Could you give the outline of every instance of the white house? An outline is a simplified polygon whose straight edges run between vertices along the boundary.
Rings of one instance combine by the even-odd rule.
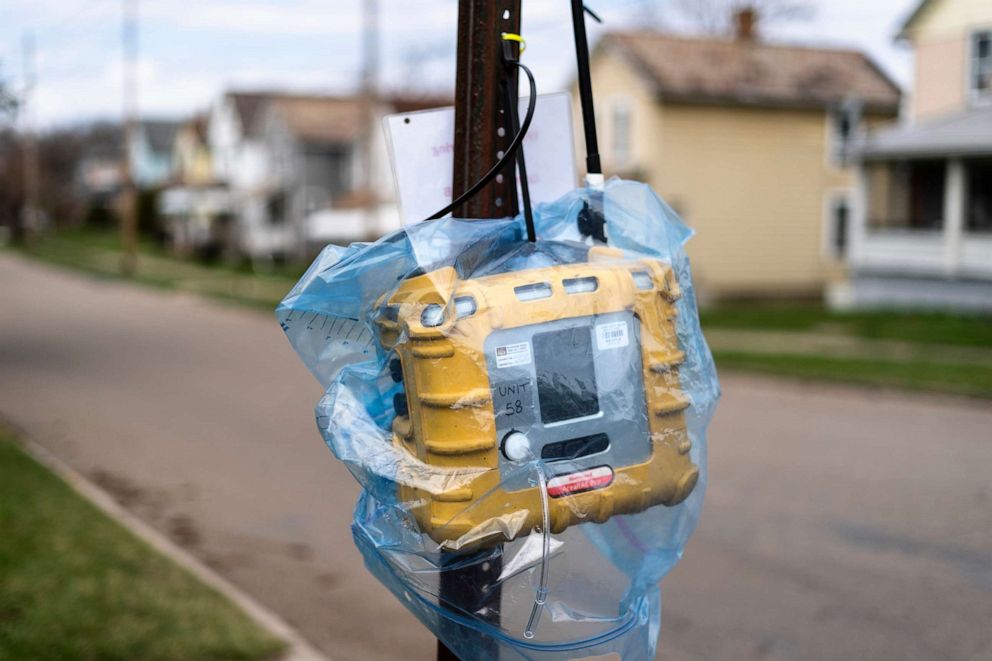
[[[838,307],[919,307],[992,311],[992,3],[987,0],[928,0],[920,4],[903,27],[899,36],[913,47],[916,59],[913,100],[909,114],[901,126],[872,135],[860,148],[857,198],[853,210],[849,255],[849,282],[831,291],[831,302]]]
[[[230,237],[235,244],[227,251],[253,258],[268,258],[286,251],[286,239],[281,229],[267,226],[263,187],[268,165],[264,145],[253,129],[256,117],[275,94],[270,92],[228,92],[222,96],[210,111],[207,126],[207,138],[214,178],[226,185],[228,206],[236,226]]]
[[[211,112],[208,135],[215,178],[227,182],[230,205],[238,226],[234,234],[238,252],[256,260],[277,257],[307,258],[329,242],[345,243],[377,237],[399,226],[381,120],[386,113],[411,111],[445,104],[445,100],[389,98],[370,106],[359,97],[254,92],[225,94]],[[366,136],[371,136],[371,166],[366,166]]]

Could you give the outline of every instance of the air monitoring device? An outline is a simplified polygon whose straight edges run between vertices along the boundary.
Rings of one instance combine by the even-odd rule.
[[[382,345],[398,354],[393,376],[403,384],[392,429],[394,445],[426,464],[453,471],[455,488],[437,491],[401,485],[400,499],[410,502],[420,528],[441,545],[456,548],[487,546],[515,539],[542,525],[544,508],[548,506],[552,533],[587,521],[604,522],[613,515],[635,513],[656,505],[676,505],[690,495],[700,473],[689,457],[691,445],[683,413],[689,403],[679,384],[679,367],[683,361],[675,326],[680,289],[671,266],[656,260],[624,261],[620,251],[592,246],[585,262],[462,279],[451,266],[407,279],[383,304],[377,320]],[[532,472],[520,468],[537,458],[543,460],[547,501]]]

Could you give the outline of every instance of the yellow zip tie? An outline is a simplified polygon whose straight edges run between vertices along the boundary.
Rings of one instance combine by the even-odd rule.
[[[520,34],[504,32],[500,34],[504,41],[512,41],[516,42],[520,44],[520,55],[526,50],[526,41]]]

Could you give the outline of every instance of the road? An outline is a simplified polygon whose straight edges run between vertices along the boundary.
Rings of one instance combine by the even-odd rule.
[[[396,600],[367,575],[349,534],[350,511],[358,490],[351,476],[332,457],[315,431],[312,410],[321,390],[293,354],[272,316],[194,297],[79,276],[0,252],[0,415],[113,493],[124,506],[166,533],[292,623],[336,660],[432,660],[433,640]],[[710,487],[701,525],[681,562],[663,584],[664,604],[660,658],[673,660],[820,659],[992,660],[992,407],[989,403],[726,375],[724,397],[710,432]]]

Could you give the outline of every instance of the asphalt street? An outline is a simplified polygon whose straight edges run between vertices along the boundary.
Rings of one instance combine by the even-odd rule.
[[[0,251],[0,415],[113,494],[125,507],[167,534],[293,624],[336,660],[431,660],[434,641],[404,608],[366,573],[348,530],[358,486],[325,447],[315,429],[312,410],[321,390],[291,350],[273,316],[195,297],[80,276]],[[665,581],[660,658],[676,660],[879,659],[992,660],[992,405],[988,402],[815,385],[729,375],[710,436],[710,485],[700,527],[681,562]]]

